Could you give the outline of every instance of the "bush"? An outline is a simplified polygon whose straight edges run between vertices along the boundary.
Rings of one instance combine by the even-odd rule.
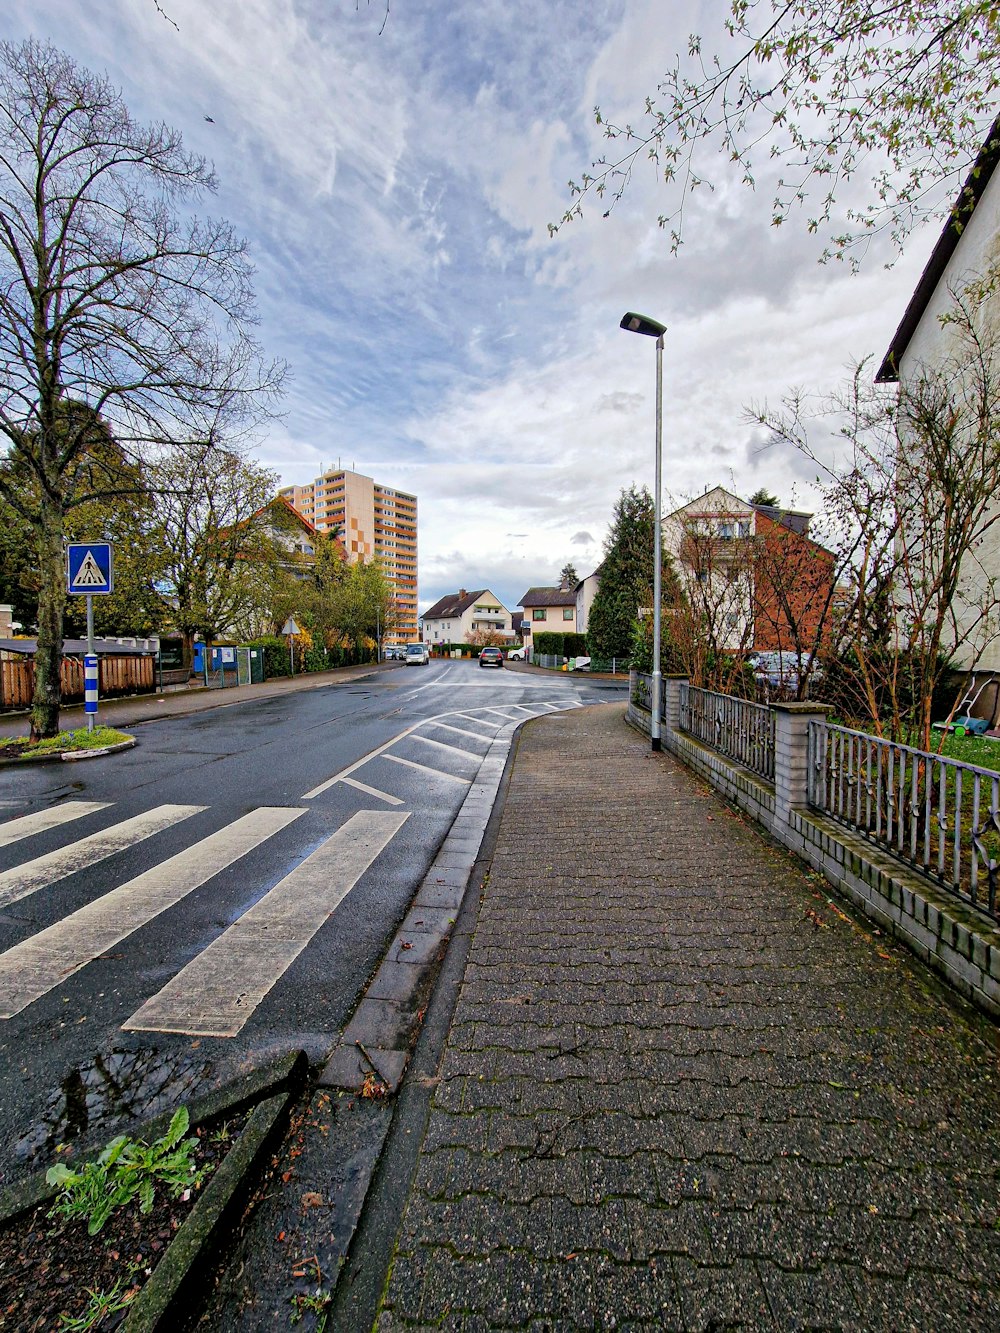
[[[590,655],[587,642],[587,635],[573,632],[564,634],[564,655],[571,658]]]
[[[534,655],[553,656],[561,657],[566,655],[564,647],[565,635],[557,632],[542,632],[532,637],[532,650]]]
[[[265,636],[257,640],[250,642],[246,646],[260,651],[263,663],[264,679],[287,676],[290,674],[289,652],[287,641],[279,636]]]

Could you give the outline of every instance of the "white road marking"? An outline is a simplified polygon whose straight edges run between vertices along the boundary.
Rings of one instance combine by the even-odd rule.
[[[344,777],[340,779],[345,785],[349,785],[369,795],[393,805],[399,805],[404,803],[401,799],[370,786],[352,777]]]
[[[398,756],[385,753],[384,758],[397,764],[409,767],[436,777],[469,785],[470,779],[451,774],[441,770]]]
[[[108,807],[109,802],[89,801],[69,801],[52,808],[15,818],[0,826],[0,847],[9,845],[22,839],[58,826]]]
[[[452,755],[458,754],[477,762],[481,762],[483,756],[472,752],[454,743],[446,743],[418,734],[413,734],[410,739],[432,747],[436,747]]]
[[[357,813],[145,1003],[123,1026],[127,1030],[178,1032],[196,1036],[236,1036],[255,1009],[407,820],[408,813],[366,811]]]
[[[304,813],[300,808],[261,807],[117,888],[0,955],[0,1018],[12,1017],[75,972],[123,940]]]
[[[478,740],[486,740],[480,733],[469,731],[440,721],[436,721],[429,724],[439,729],[445,729],[465,737]]]
[[[124,850],[180,821],[204,810],[204,806],[165,804],[77,841],[70,845],[0,874],[0,908],[16,902],[78,870],[96,863]]]
[[[489,735],[462,731],[465,735],[488,742],[492,740],[498,729],[497,720],[483,718],[462,710],[451,710],[416,722],[305,793],[301,799],[310,800],[320,796],[339,782],[347,782],[356,771],[369,763],[373,759],[383,755],[401,741],[425,726],[447,726],[443,719],[461,719],[488,729]],[[512,721],[510,714],[500,709],[487,709],[482,711],[498,713],[506,723]],[[562,701],[537,704],[539,708],[559,708],[563,706]],[[387,799],[385,795],[376,789],[370,789],[379,799]],[[579,700],[567,700],[568,706],[579,706]],[[356,781],[351,783],[366,791],[365,785]],[[513,704],[507,708],[515,708],[524,706]]]

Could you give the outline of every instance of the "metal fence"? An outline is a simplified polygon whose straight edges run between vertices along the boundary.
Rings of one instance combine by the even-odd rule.
[[[809,728],[809,804],[856,831],[973,905],[997,916],[997,884],[1000,867],[1000,773],[823,722],[812,721]]]
[[[774,781],[775,732],[774,715],[768,706],[682,684],[680,688],[680,729],[768,780]]]

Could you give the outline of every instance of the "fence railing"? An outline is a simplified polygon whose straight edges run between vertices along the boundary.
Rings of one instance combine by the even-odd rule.
[[[774,712],[764,705],[682,684],[680,688],[680,725],[682,730],[770,781],[774,781],[775,763],[775,731]]]
[[[814,720],[809,723],[808,796],[810,804],[934,879],[943,887],[996,917],[998,874],[1000,870],[1000,773],[823,722]]]

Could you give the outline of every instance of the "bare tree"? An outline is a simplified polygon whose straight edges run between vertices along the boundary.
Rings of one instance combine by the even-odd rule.
[[[993,0],[890,0],[876,7],[863,0],[730,0],[714,33],[690,36],[632,122],[611,120],[594,108],[610,147],[570,189],[576,199],[561,221],[578,216],[586,196],[597,196],[606,216],[628,187],[636,162],[649,161],[671,194],[658,222],[669,232],[674,249],[682,243],[684,202],[693,189],[712,187],[705,173],[726,161],[750,189],[761,172],[778,166],[771,204],[772,224],[781,226],[800,205],[810,232],[830,225],[842,186],[863,173],[871,176],[867,196],[845,214],[846,230],[834,232],[827,253],[841,257],[885,227],[899,246],[915,222],[930,211],[943,212],[957,192],[953,184],[968,172],[994,119],[1000,85],[1000,15]]]
[[[282,366],[264,363],[253,336],[254,302],[245,243],[226,222],[190,216],[185,208],[216,188],[214,175],[203,158],[185,152],[180,135],[164,125],[142,127],[133,121],[118,91],[51,46],[32,41],[0,44],[0,427],[14,459],[31,474],[39,503],[25,516],[36,530],[41,580],[32,735],[49,736],[58,730],[65,579],[63,545],[67,508],[117,493],[129,485],[109,469],[90,491],[81,486],[77,467],[95,416],[107,423],[127,462],[148,458],[177,440],[203,440],[210,450],[224,421],[229,435],[250,424],[280,386]],[[85,405],[89,412],[67,413],[69,402]]]
[[[757,419],[770,427],[773,437],[801,451],[816,465],[822,480],[829,537],[839,569],[835,665],[854,709],[880,734],[904,737],[930,749],[934,694],[958,653],[974,660],[999,628],[1000,596],[994,528],[1000,515],[1000,368],[996,330],[976,294],[983,286],[978,282],[952,293],[955,303],[949,319],[954,336],[950,356],[937,367],[926,367],[894,394],[870,383],[870,362],[860,363],[847,390],[833,397],[825,407],[839,418],[844,454],[831,462],[810,441],[808,422],[817,412],[799,399],[789,399],[782,414],[755,413]]]
[[[190,662],[193,639],[198,632],[209,639],[232,628],[258,629],[263,621],[270,630],[271,601],[282,572],[283,552],[274,539],[273,518],[268,503],[278,480],[275,474],[232,452],[216,447],[184,452],[176,451],[148,467],[147,478],[156,496],[162,546],[160,593],[185,642],[185,660]]]

